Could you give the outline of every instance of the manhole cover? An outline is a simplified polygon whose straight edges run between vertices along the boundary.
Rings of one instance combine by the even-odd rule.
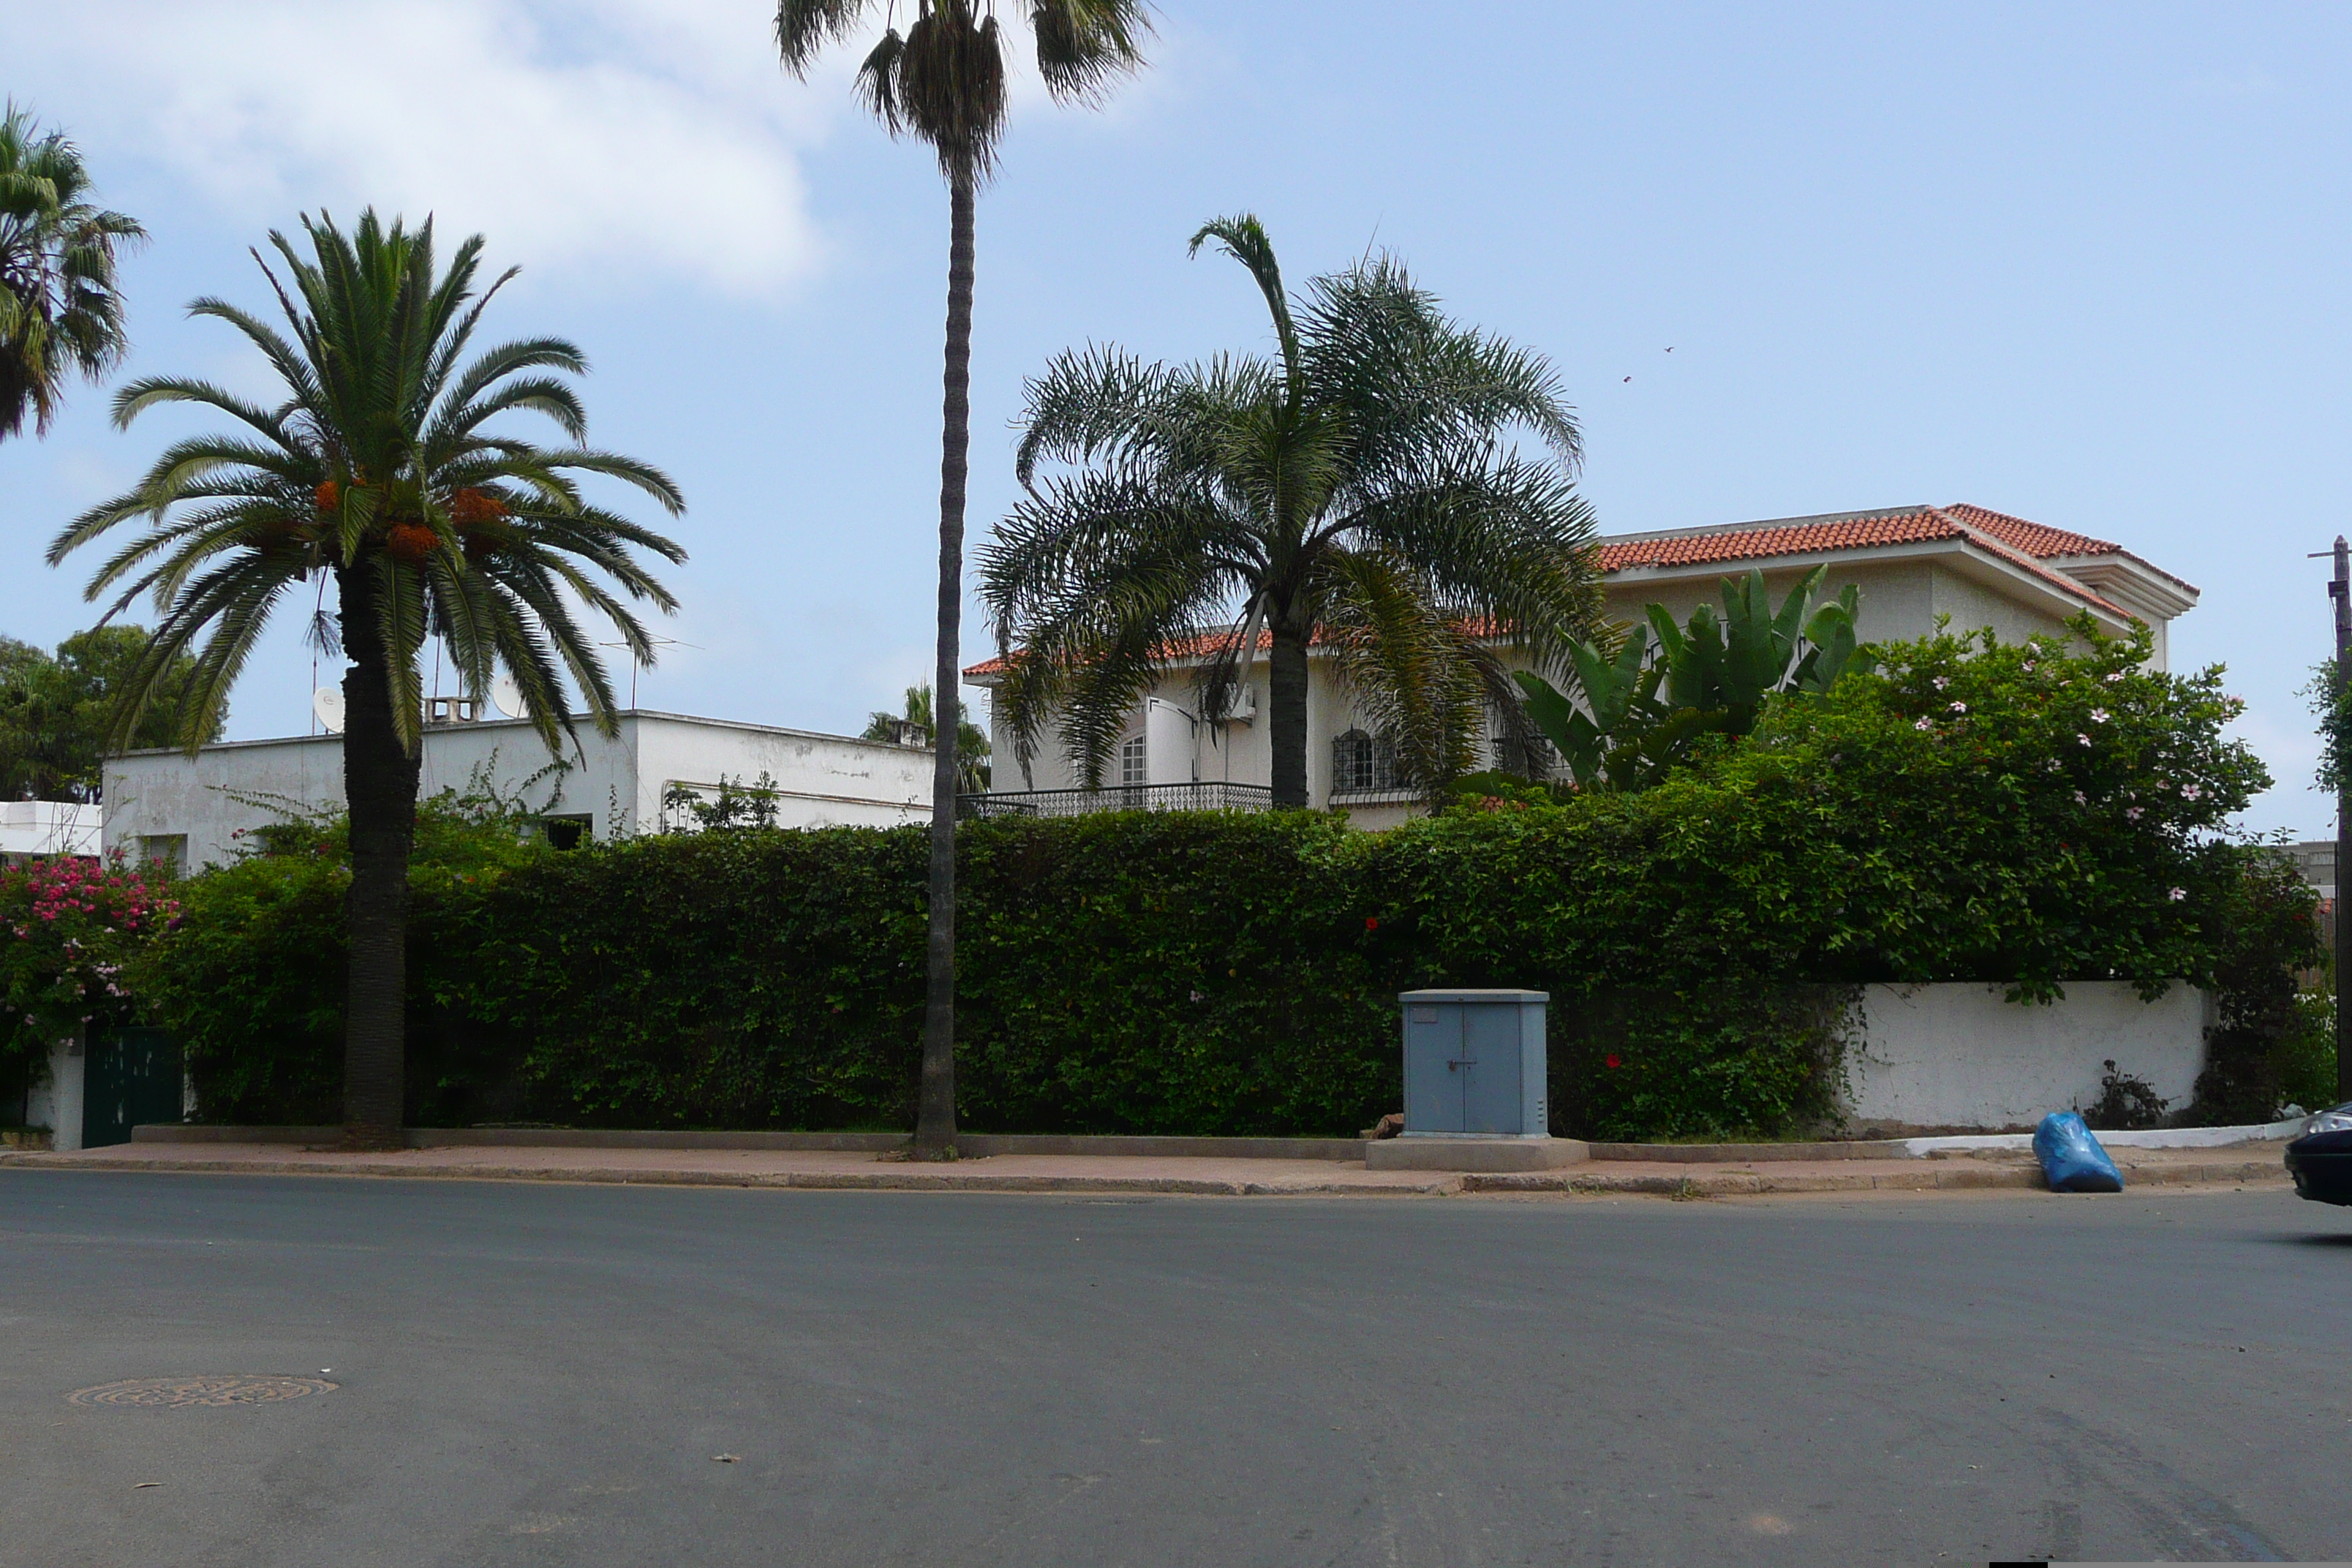
[[[321,1378],[283,1375],[219,1375],[130,1379],[75,1391],[68,1396],[70,1403],[83,1406],[215,1407],[258,1405],[283,1402],[336,1389],[340,1385]]]

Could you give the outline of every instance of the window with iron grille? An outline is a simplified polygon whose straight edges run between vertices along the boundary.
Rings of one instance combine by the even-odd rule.
[[[1351,730],[1336,738],[1333,743],[1333,794],[1357,794],[1393,790],[1398,787],[1395,750],[1392,739],[1374,736],[1360,730]]]
[[[1119,753],[1119,775],[1122,787],[1136,788],[1148,784],[1147,742],[1143,736],[1136,736],[1123,742]]]

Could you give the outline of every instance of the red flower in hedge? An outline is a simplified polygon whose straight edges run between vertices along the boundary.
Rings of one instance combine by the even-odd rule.
[[[1377,931],[1379,922],[1376,917],[1367,917],[1365,922],[1365,929],[1368,932]]]
[[[1618,1055],[1611,1054],[1604,1058],[1604,1065],[1607,1068],[1614,1070],[1622,1066],[1621,1058]]]

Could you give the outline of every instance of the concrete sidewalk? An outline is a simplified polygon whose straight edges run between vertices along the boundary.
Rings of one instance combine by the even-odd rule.
[[[1633,1194],[1686,1198],[1818,1193],[1887,1193],[2042,1188],[2042,1177],[2031,1159],[2004,1154],[1959,1158],[1761,1161],[1747,1163],[1594,1160],[1550,1171],[1512,1174],[1370,1170],[1358,1161],[1158,1155],[1003,1154],[936,1164],[889,1161],[865,1151],[553,1147],[473,1143],[363,1154],[281,1143],[138,1142],[81,1152],[0,1152],[0,1166],[26,1168],[887,1190],[1246,1195],[1605,1195]],[[2115,1150],[2127,1186],[2285,1186],[2280,1142],[2212,1150]]]

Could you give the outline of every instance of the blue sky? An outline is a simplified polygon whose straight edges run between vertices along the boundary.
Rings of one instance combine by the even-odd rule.
[[[2323,563],[2304,559],[2345,529],[2351,191],[2344,177],[2352,12],[2328,6],[1363,5],[1170,0],[1150,71],[1100,114],[1054,110],[1029,79],[980,219],[971,529],[978,539],[1007,505],[1019,383],[1061,347],[1098,340],[1171,358],[1260,343],[1263,309],[1230,262],[1183,255],[1202,219],[1255,211],[1296,279],[1385,246],[1463,316],[1552,355],[1585,422],[1588,494],[1610,531],[1962,500],[2117,541],[2204,590],[2173,635],[2176,667],[2223,661],[2250,710],[2241,727],[2281,778],[2249,825],[2326,832],[2299,684],[2328,646]],[[780,76],[757,0],[404,0],[395,29],[380,5],[85,0],[12,35],[4,89],[83,143],[110,204],[141,216],[155,241],[128,267],[137,373],[192,371],[266,387],[224,328],[181,318],[194,295],[266,300],[247,247],[308,208],[430,210],[526,270],[492,317],[507,334],[560,331],[586,348],[593,438],[669,468],[688,492],[677,643],[638,689],[644,705],[824,730],[853,729],[929,668],[946,198],[927,153],[887,139],[848,100],[846,56],[805,85]],[[175,427],[162,418],[113,433],[100,389],[81,389],[47,441],[0,445],[0,631],[47,644],[87,623],[78,576],[38,561],[60,522],[131,479]],[[231,711],[233,736],[304,730],[312,676],[294,616],[255,661]],[[990,647],[972,614],[967,656]]]

